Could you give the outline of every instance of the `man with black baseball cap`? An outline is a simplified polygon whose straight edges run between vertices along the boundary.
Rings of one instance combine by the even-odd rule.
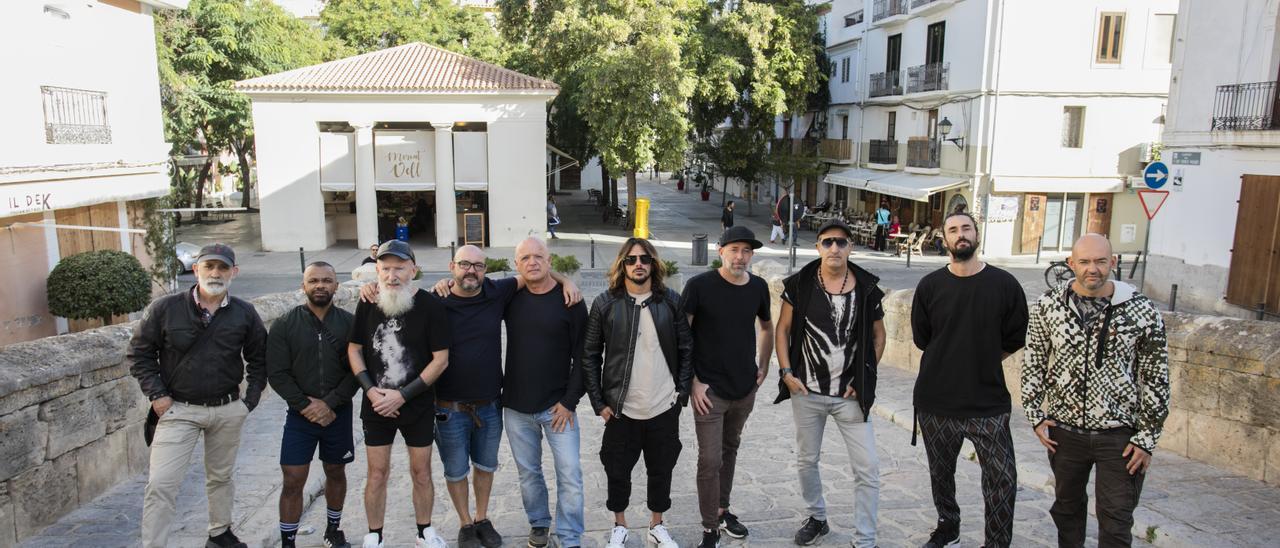
[[[885,293],[877,286],[879,278],[849,261],[853,231],[842,221],[832,220],[819,227],[816,246],[819,257],[785,280],[776,336],[777,357],[780,369],[779,394],[775,403],[791,398],[796,432],[798,470],[802,496],[809,515],[793,538],[796,545],[813,545],[830,531],[819,468],[822,439],[828,417],[833,418],[849,452],[853,485],[853,548],[870,548],[876,544],[878,503],[880,483],[874,433],[868,416],[875,397],[876,369],[886,341],[881,302]]]
[[[773,348],[773,327],[770,308],[771,300],[767,282],[747,270],[755,251],[763,244],[744,226],[732,226],[723,232],[719,242],[720,268],[697,275],[686,283],[680,304],[691,325],[694,343],[694,376],[691,395],[698,444],[697,489],[703,529],[702,547],[713,548],[718,545],[721,533],[737,539],[744,538],[749,532],[729,509],[737,455],[744,426],[754,406],[756,390],[764,378]],[[750,339],[758,344],[743,344]]]
[[[206,486],[209,510],[208,547],[245,547],[230,529],[234,494],[232,479],[243,421],[256,405],[266,384],[265,354],[267,331],[252,304],[228,295],[229,286],[238,272],[234,250],[223,243],[202,247],[194,268],[198,283],[189,290],[160,298],[149,306],[135,329],[127,355],[131,372],[150,401],[156,430],[151,444],[149,480],[145,489],[142,525],[142,545],[146,547],[168,547],[178,491],[186,473],[194,447],[203,436],[205,449]],[[247,372],[248,385],[242,399],[240,385]]]

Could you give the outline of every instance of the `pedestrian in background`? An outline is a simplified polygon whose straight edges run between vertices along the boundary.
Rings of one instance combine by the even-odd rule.
[[[873,249],[877,251],[884,251],[887,249],[886,242],[889,232],[891,212],[888,208],[888,201],[882,199],[879,207],[875,212],[876,231]]]
[[[722,232],[734,226],[734,211],[735,205],[734,201],[730,200],[722,211],[721,222],[722,228]]]

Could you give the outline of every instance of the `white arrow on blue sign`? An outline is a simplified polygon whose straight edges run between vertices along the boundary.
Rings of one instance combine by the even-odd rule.
[[[1146,166],[1143,174],[1145,185],[1151,189],[1158,189],[1164,186],[1168,181],[1169,170],[1163,162],[1152,162]]]

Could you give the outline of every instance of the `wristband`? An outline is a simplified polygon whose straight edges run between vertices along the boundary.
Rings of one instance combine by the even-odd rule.
[[[421,376],[415,376],[411,382],[399,389],[399,391],[406,402],[428,391],[430,386],[422,380]]]
[[[355,375],[357,380],[365,392],[368,392],[375,387],[375,385],[372,378],[366,369]]]
[[[779,374],[780,378],[784,378],[789,375],[792,375],[792,369],[790,368],[782,368],[779,370]]]

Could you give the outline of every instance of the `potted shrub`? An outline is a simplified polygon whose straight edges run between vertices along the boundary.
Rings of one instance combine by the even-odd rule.
[[[101,319],[104,325],[109,325],[112,316],[134,312],[143,309],[150,301],[151,282],[147,272],[132,254],[111,250],[101,250],[72,255],[62,259],[49,274],[47,280],[47,297],[50,312],[57,316],[78,320]]]
[[[708,201],[710,197],[710,182],[707,176],[703,173],[699,172],[697,176],[697,180],[700,190],[701,201]]]
[[[555,254],[550,254],[550,260],[553,271],[560,273],[566,276],[572,276],[580,270],[581,264],[574,255],[562,256]]]

